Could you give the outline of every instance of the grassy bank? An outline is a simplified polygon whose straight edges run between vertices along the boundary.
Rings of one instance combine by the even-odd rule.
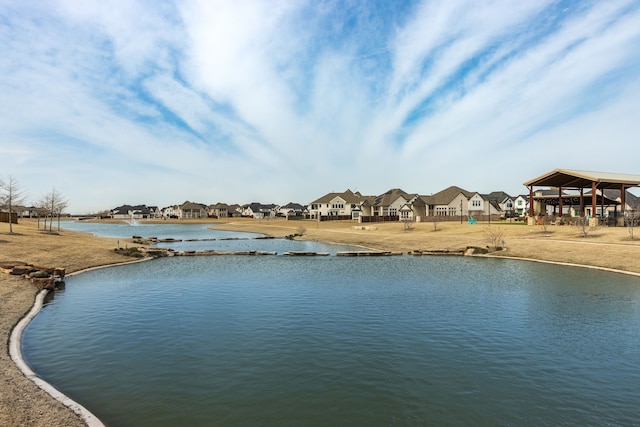
[[[494,224],[417,223],[407,227],[403,223],[359,224],[348,221],[342,222],[289,221],[282,219],[258,220],[236,218],[224,220],[197,220],[175,221],[185,223],[210,223],[219,229],[262,233],[270,236],[281,237],[298,234],[298,239],[324,241],[363,246],[375,249],[406,253],[416,250],[461,250],[468,246],[485,247],[504,246],[505,250],[491,252],[495,256],[505,256],[580,264],[640,273],[640,229],[637,240],[631,240],[627,228],[603,228],[588,230],[565,226],[551,226],[546,229],[518,224]],[[0,332],[5,342],[4,350],[0,352],[0,426],[50,426],[55,425],[78,426],[84,424],[76,415],[38,388],[21,373],[10,360],[6,345],[11,329],[33,304],[36,288],[24,279],[0,273]],[[0,261],[21,261],[44,266],[65,268],[68,273],[92,267],[131,260],[113,252],[118,239],[99,238],[88,234],[64,230],[54,234],[45,233],[39,230],[35,221],[21,220],[20,224],[13,226],[15,235],[6,234],[8,224],[0,224]]]
[[[70,410],[40,389],[23,375],[14,364],[8,355],[8,341],[11,330],[30,309],[38,290],[26,280],[20,277],[0,273],[0,334],[5,344],[0,354],[0,426],[84,426],[83,421]],[[45,233],[37,228],[37,222],[22,219],[19,224],[13,226],[14,234],[6,234],[8,224],[0,224],[0,261],[24,261],[35,265],[66,268],[67,273],[90,267],[127,261],[128,258],[112,253],[117,244],[114,239],[98,238],[87,234],[63,230],[53,234]],[[55,324],[51,331],[55,334]]]

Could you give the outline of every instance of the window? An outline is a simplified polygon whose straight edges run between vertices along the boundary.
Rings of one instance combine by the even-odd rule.
[[[397,208],[390,208],[389,211],[389,215],[392,216],[397,216]]]
[[[436,207],[436,216],[447,216],[447,207]]]
[[[410,218],[409,211],[401,211],[401,219],[405,220]]]
[[[472,206],[475,207],[480,207],[481,205],[481,201],[477,199],[473,199],[475,200],[472,200]]]
[[[448,214],[450,216],[456,216],[456,208],[454,207],[449,207]]]

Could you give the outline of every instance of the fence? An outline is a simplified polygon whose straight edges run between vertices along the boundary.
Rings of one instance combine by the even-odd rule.
[[[9,223],[9,212],[0,212],[0,222]],[[12,212],[11,215],[11,223],[16,224],[18,223],[18,216],[16,212]]]

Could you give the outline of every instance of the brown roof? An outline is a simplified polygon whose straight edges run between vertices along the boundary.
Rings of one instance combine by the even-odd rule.
[[[628,186],[640,186],[640,175],[623,174],[613,173],[560,169],[555,169],[547,173],[524,183],[525,186],[544,186],[574,188],[590,188],[594,181],[599,189],[614,188],[619,188],[623,185]]]
[[[336,197],[340,197],[347,203],[359,203],[365,201],[368,197],[363,196],[358,192],[355,193],[348,189],[341,193],[333,192],[327,194],[310,203],[317,204],[328,203]]]
[[[422,200],[429,205],[447,205],[461,193],[468,199],[472,197],[476,193],[468,191],[456,186],[451,186],[439,192],[429,196],[421,196]]]

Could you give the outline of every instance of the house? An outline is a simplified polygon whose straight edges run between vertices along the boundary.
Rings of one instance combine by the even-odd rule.
[[[272,218],[276,216],[276,210],[275,212],[276,205],[272,204],[265,204],[254,202],[249,204],[242,206],[242,216],[246,217],[250,217],[256,219],[265,219]]]
[[[177,219],[178,217],[178,212],[179,208],[178,205],[171,205],[173,206],[168,206],[161,209],[160,210],[162,219],[163,218],[173,218]]]
[[[461,220],[465,216],[477,219],[492,218],[498,219],[503,213],[502,209],[498,203],[486,199],[480,193],[468,191],[456,186],[451,186],[439,192],[429,196],[420,196],[425,206],[425,211],[428,217],[438,217],[443,220],[447,217],[453,220],[456,218]]]
[[[358,192],[353,192],[348,189],[341,193],[334,192],[328,193],[321,197],[311,202],[308,206],[309,218],[317,220],[340,219],[358,219],[362,211],[361,206],[367,198],[363,196]]]
[[[292,218],[303,218],[304,213],[306,209],[303,205],[296,203],[291,202],[283,206],[277,207],[277,216],[287,217],[287,219]]]
[[[529,209],[529,195],[518,195],[514,200],[514,215],[520,217],[526,216]]]
[[[126,204],[110,210],[110,217],[114,219],[121,219],[125,220],[140,219],[153,218],[157,211],[157,207],[153,207],[154,211],[145,205],[126,205]]]
[[[226,218],[230,216],[229,210],[229,206],[225,203],[218,203],[207,206],[207,216],[215,218]]]
[[[237,204],[230,204],[227,209],[227,213],[228,217],[241,217],[242,215],[242,206],[241,206]]]
[[[365,198],[361,205],[363,221],[368,221],[363,218],[376,217],[392,221],[396,221],[401,219],[406,220],[412,220],[420,213],[414,212],[412,203],[419,197],[418,194],[411,194],[404,191],[402,189],[394,188],[374,198]]]
[[[12,213],[16,214],[18,218],[35,218],[39,217],[41,213],[41,209],[33,206],[29,207],[24,206],[20,205],[13,205],[11,208]],[[9,209],[8,205],[3,205],[5,206],[0,206],[0,212],[4,212],[8,213]]]
[[[503,213],[505,218],[511,218],[515,216],[515,211],[514,198],[502,191],[495,191],[488,194],[483,195],[484,199],[492,203],[493,206],[497,206]]]
[[[434,217],[459,217],[468,214],[471,209],[470,199],[477,194],[473,193],[456,186],[451,186],[447,188],[429,196],[420,196],[425,206],[425,212],[427,216]],[[483,207],[482,200],[475,196],[473,203],[473,212],[479,210]]]
[[[186,201],[177,208],[177,214],[178,218],[183,219],[191,219],[206,218],[206,205],[203,204]]]
[[[602,195],[604,196],[600,201],[601,206],[596,208],[596,216],[603,216],[612,219],[625,217],[627,218],[632,217],[635,219],[640,218],[640,198],[627,190],[625,190],[624,206],[622,206],[621,190],[611,189],[605,189],[604,191],[600,190],[596,190],[598,195]],[[604,215],[601,214],[602,204],[604,204]],[[586,198],[590,197],[590,192],[584,194]],[[585,210],[589,212],[588,206]]]

